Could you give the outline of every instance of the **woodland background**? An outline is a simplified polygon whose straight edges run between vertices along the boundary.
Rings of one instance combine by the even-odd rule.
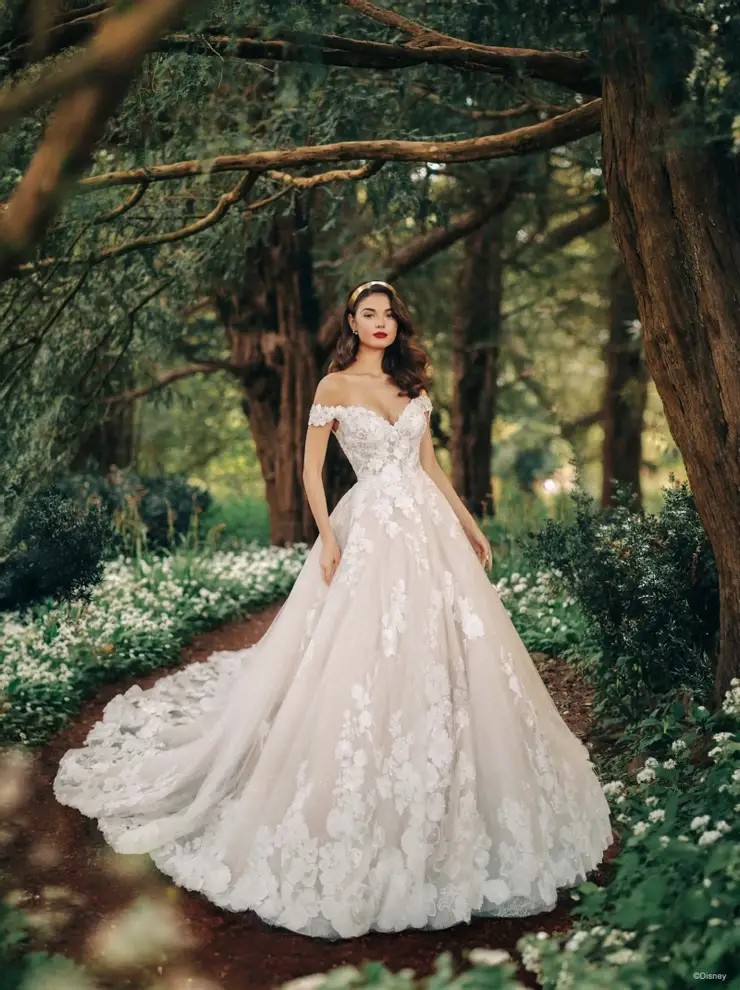
[[[625,829],[609,888],[586,885],[577,943],[568,949],[579,987],[683,987],[698,959],[719,971],[738,946],[738,842],[726,821],[736,819],[740,651],[740,187],[740,15],[736,0],[515,0],[505,3],[408,0],[384,7],[366,0],[94,3],[11,0],[0,5],[0,613],[0,724],[4,740],[24,754],[67,726],[101,685],[171,665],[192,636],[275,601],[286,593],[316,532],[300,478],[309,403],[329,361],[347,289],[368,277],[392,281],[407,302],[434,368],[432,430],[440,462],[494,544],[497,586],[529,648],[556,666],[560,706],[593,707],[591,738],[615,780],[610,793]],[[324,475],[331,508],[355,478],[333,437]],[[568,986],[560,945],[537,946],[539,986]],[[0,935],[21,981],[30,963],[16,953],[12,919]],[[489,970],[490,987],[515,985],[499,966]],[[31,895],[19,880],[7,918]],[[684,916],[670,914],[688,889]],[[680,921],[685,952],[674,949]]]

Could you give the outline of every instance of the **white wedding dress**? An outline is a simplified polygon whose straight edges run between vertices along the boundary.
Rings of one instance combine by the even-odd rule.
[[[313,937],[336,939],[376,931],[446,928],[477,916],[524,916],[554,909],[557,889],[578,884],[601,860],[612,839],[608,805],[585,747],[564,722],[450,505],[418,460],[431,400],[422,394],[408,403],[395,423],[362,406],[311,406],[309,426],[338,419],[336,435],[358,478],[331,513],[331,522],[343,555],[330,585],[321,578],[319,536],[277,616],[258,644],[236,651],[224,651],[163,677],[148,691],[135,686],[110,701],[81,748],[64,753],[53,785],[57,800],[97,819],[107,843],[121,853],[148,853],[163,873],[229,911],[253,910],[265,922]]]

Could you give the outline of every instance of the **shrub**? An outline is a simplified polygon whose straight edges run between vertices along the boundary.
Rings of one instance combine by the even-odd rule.
[[[123,471],[115,467],[105,476],[93,472],[84,474],[69,474],[62,477],[55,483],[58,490],[81,503],[100,502],[113,522],[117,536],[113,547],[117,552],[140,553],[145,549],[154,551],[164,548],[172,548],[183,542],[186,535],[194,528],[194,539],[198,539],[197,524],[198,517],[212,502],[208,491],[192,485],[182,476],[138,476],[130,470]]]
[[[29,932],[26,914],[0,900],[0,974],[2,990],[24,990],[31,987],[46,987],[58,990],[93,990],[93,984],[83,968],[62,955],[28,951]]]
[[[659,736],[651,718],[632,735],[648,740],[640,754],[641,767],[625,780],[616,779],[604,785],[617,828],[622,832],[621,850],[613,862],[613,875],[606,888],[583,882],[571,896],[577,901],[575,931],[543,940],[527,935],[517,943],[528,969],[536,973],[543,990],[602,990],[679,990],[705,980],[737,987],[738,981],[723,982],[737,972],[736,962],[740,955],[740,928],[736,922],[740,897],[740,772],[738,768],[740,720],[740,680],[735,679],[721,709],[713,714],[690,698],[675,702]]]
[[[460,973],[450,950],[440,953],[434,961],[434,970],[430,975],[418,976],[413,968],[407,966],[395,973],[380,961],[364,961],[359,967],[352,965],[339,965],[327,972],[311,974],[281,983],[275,990],[360,990],[364,988],[375,988],[379,990],[527,990],[515,977],[516,967],[506,950],[482,948],[462,949],[463,960],[471,966]]]
[[[89,588],[101,578],[102,560],[112,539],[112,527],[99,506],[92,504],[83,507],[55,490],[45,490],[27,500],[12,532],[9,552],[0,562],[0,610],[24,608],[46,597],[61,599],[85,596]]]
[[[531,535],[524,550],[530,562],[557,573],[563,589],[576,600],[587,621],[596,647],[588,659],[589,672],[595,687],[595,714],[638,718],[660,698],[680,685],[699,692],[710,690],[711,659],[719,624],[719,596],[715,561],[686,483],[676,485],[672,476],[673,487],[663,489],[664,502],[657,516],[631,511],[629,491],[619,488],[615,507],[599,508],[578,483],[572,495],[576,509],[573,522],[548,521],[540,532]]]
[[[40,603],[23,616],[10,611],[0,617],[0,745],[17,742],[26,745],[39,745],[61,728],[99,684],[163,667],[175,660],[184,644],[198,632],[217,626],[288,594],[308,554],[307,544],[297,543],[290,547],[250,547],[238,552],[217,552],[210,554],[188,550],[155,558],[121,559],[106,562],[103,577],[84,605],[72,600],[59,605],[49,602]]]
[[[264,546],[271,545],[269,507],[265,499],[241,495],[214,499],[200,519],[201,533],[206,534],[209,543],[226,549],[230,548],[234,549],[249,543],[258,543]]]

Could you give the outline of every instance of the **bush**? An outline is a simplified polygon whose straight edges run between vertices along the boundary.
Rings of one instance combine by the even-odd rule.
[[[100,684],[161,668],[176,659],[183,645],[199,632],[220,625],[288,594],[306,559],[308,545],[297,543],[290,547],[250,547],[237,552],[204,553],[190,550],[156,557],[106,561],[102,578],[87,602],[41,603],[22,616],[10,611],[0,616],[0,744],[39,745],[68,722]]]
[[[360,990],[365,987],[380,990],[527,990],[515,977],[516,967],[506,950],[477,947],[470,949],[464,948],[461,953],[462,960],[470,966],[459,973],[452,951],[444,951],[435,958],[433,973],[417,977],[414,969],[408,966],[395,973],[380,961],[364,961],[359,967],[347,964],[337,966],[327,972],[311,974],[281,983],[275,990]]]
[[[740,808],[740,740],[740,681],[735,678],[720,710],[712,714],[688,696],[675,701],[659,735],[651,716],[632,733],[642,738],[640,756],[627,780],[613,780],[603,786],[621,835],[621,850],[613,862],[613,875],[606,888],[583,882],[571,896],[577,901],[575,931],[543,941],[527,935],[517,943],[528,969],[535,973],[544,990],[603,990],[680,990],[704,980],[738,988],[736,959],[740,958],[740,928],[737,923],[740,888],[740,832],[737,813]]]
[[[223,548],[237,548],[247,543],[257,543],[264,546],[271,545],[269,507],[264,498],[255,498],[248,496],[229,496],[225,498],[214,499],[200,519],[201,532],[208,533],[208,541]]]
[[[46,597],[61,599],[85,596],[89,588],[101,579],[102,561],[113,536],[111,525],[99,506],[92,504],[83,507],[55,490],[45,490],[30,498],[22,510],[12,533],[9,552],[0,563],[0,610],[24,608]]]
[[[679,686],[702,693],[711,690],[711,659],[719,626],[719,592],[714,558],[686,483],[676,485],[672,476],[673,487],[663,489],[664,500],[659,515],[641,514],[631,510],[629,491],[620,488],[614,508],[599,508],[578,483],[572,495],[577,510],[573,522],[548,521],[540,532],[530,536],[524,551],[529,561],[559,574],[561,586],[576,600],[588,623],[596,647],[588,658],[589,673],[595,688],[595,714],[602,716],[621,716],[633,721],[654,706],[656,700]]]
[[[83,967],[60,955],[28,951],[29,932],[26,914],[0,900],[0,987],[4,990],[24,990],[31,987],[45,987],[57,990],[93,990],[93,984]]]
[[[182,543],[193,528],[196,541],[198,516],[211,505],[211,497],[208,491],[189,484],[183,476],[139,476],[129,470],[123,471],[115,467],[106,476],[93,473],[65,475],[56,482],[56,489],[83,504],[99,502],[113,522],[117,536],[114,542],[114,552],[139,553],[146,549],[153,551],[165,548],[173,548]]]

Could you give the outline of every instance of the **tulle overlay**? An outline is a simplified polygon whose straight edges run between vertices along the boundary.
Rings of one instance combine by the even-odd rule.
[[[247,649],[221,652],[162,678],[148,691],[134,687],[110,701],[82,747],[64,753],[54,784],[56,799],[96,819],[108,844],[121,853],[148,853],[161,871],[230,911],[254,910],[264,921],[310,936],[335,939],[376,931],[446,928],[477,915],[523,916],[553,909],[557,890],[582,881],[612,841],[608,805],[585,747],[566,726],[451,508],[417,458],[430,400],[424,395],[410,402],[394,425],[362,406],[312,406],[309,425],[339,420],[337,435],[359,478],[330,514],[343,557],[331,585],[323,583],[319,566],[322,538],[317,538],[290,593],[262,640]]]

